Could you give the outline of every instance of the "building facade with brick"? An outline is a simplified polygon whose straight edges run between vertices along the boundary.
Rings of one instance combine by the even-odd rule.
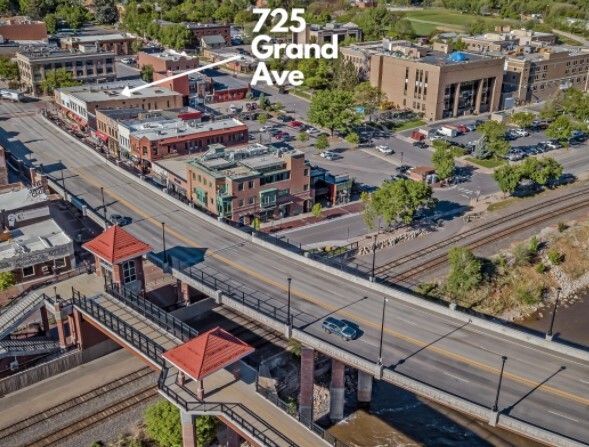
[[[223,146],[213,146],[206,153],[187,164],[188,191],[192,202],[214,214],[240,223],[249,224],[257,217],[263,221],[275,217],[287,217],[310,211],[313,201],[310,185],[310,166],[303,152],[296,150],[282,150],[269,146],[256,145],[244,149],[227,152]]]
[[[187,121],[179,119],[152,121],[144,123],[136,123],[130,133],[130,154],[131,158],[139,168],[151,169],[153,161],[194,153],[206,151],[209,145],[220,144],[227,146],[244,145],[248,140],[248,126],[235,119],[220,120],[212,122],[200,123],[196,121]]]
[[[3,41],[47,41],[48,37],[46,25],[43,21],[33,21],[25,17],[0,18],[0,39]]]
[[[537,53],[526,54],[507,58],[503,86],[504,103],[516,105],[539,102],[551,98],[557,91],[564,91],[569,88],[575,88],[584,92],[588,87],[589,65],[589,50],[581,48],[553,47],[540,48]]]
[[[138,52],[138,67],[141,69],[146,66],[151,66],[154,72],[162,73],[166,73],[169,71],[184,71],[198,68],[199,64],[199,58],[189,56],[184,52],[180,53],[173,50],[169,50],[161,53],[152,53]]]
[[[113,33],[111,34],[79,36],[72,36],[61,39],[61,46],[65,49],[78,49],[83,46],[92,45],[96,46],[101,51],[114,53],[118,56],[123,55],[129,55],[133,53],[133,44],[137,39],[137,37],[128,33]]]
[[[422,114],[425,119],[432,121],[469,114],[489,112],[498,110],[500,104],[504,62],[504,58],[456,52],[450,54],[440,51],[428,50],[423,57],[405,56],[401,53],[379,53],[371,55],[370,72],[370,84],[387,94],[387,100],[395,103],[398,107]]]
[[[104,52],[96,51],[96,46],[84,47],[79,50],[70,51],[55,49],[49,47],[20,52],[16,54],[16,58],[23,88],[26,92],[34,96],[38,96],[45,93],[41,87],[42,81],[46,79],[47,73],[62,68],[71,73],[74,80],[85,82],[105,82],[116,79],[115,56],[114,52]]]

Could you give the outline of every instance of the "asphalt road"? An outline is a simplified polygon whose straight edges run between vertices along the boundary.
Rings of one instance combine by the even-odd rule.
[[[67,188],[94,208],[101,208],[100,186],[104,186],[109,213],[119,213],[133,218],[133,224],[127,227],[130,232],[151,245],[156,253],[162,251],[161,222],[165,220],[167,246],[172,255],[194,263],[196,267],[231,281],[233,287],[248,289],[264,300],[286,308],[286,277],[293,277],[292,295],[296,326],[366,358],[377,361],[383,298],[369,288],[349,283],[255,245],[207,224],[178,206],[121,175],[69,138],[57,131],[39,115],[17,114],[1,123],[0,142],[12,152],[42,162],[49,174],[59,178],[59,159],[63,162]],[[493,405],[502,354],[508,357],[498,408],[511,416],[584,442],[589,443],[589,363],[581,362],[491,333],[392,298],[386,306],[383,359],[385,366],[461,397],[488,407]],[[347,343],[323,333],[320,325],[324,317],[331,314],[356,322],[361,330],[359,339]],[[0,113],[23,111],[23,104],[1,104]]]

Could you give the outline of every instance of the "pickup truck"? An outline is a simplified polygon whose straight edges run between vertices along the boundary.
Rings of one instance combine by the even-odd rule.
[[[332,317],[328,317],[323,322],[322,326],[326,333],[338,335],[347,341],[353,340],[357,336],[357,331],[352,327],[347,324],[343,321]]]

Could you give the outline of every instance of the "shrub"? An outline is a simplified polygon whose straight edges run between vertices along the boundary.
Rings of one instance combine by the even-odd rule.
[[[536,254],[538,252],[539,248],[539,242],[537,237],[535,236],[533,236],[530,241],[530,251],[534,254]]]
[[[561,233],[563,233],[567,228],[566,224],[563,222],[558,222],[558,231]]]
[[[512,250],[512,254],[515,266],[525,266],[530,264],[532,257],[532,253],[530,249],[522,243],[518,243]]]
[[[505,268],[507,264],[507,260],[504,254],[502,253],[497,257],[496,262],[496,263],[499,267],[504,268]]]
[[[553,249],[548,252],[547,256],[552,265],[559,265],[563,260],[563,256],[555,249]]]
[[[430,297],[434,297],[438,295],[436,293],[438,289],[438,288],[437,284],[433,283],[429,283],[425,282],[427,283],[419,283],[416,287],[416,292],[424,296]]]
[[[544,274],[547,270],[548,268],[545,263],[541,263],[537,265],[535,269],[537,273],[542,274]]]
[[[301,342],[291,338],[288,342],[288,347],[291,353],[296,357],[300,357],[301,355],[301,346],[302,348]]]
[[[515,298],[523,304],[527,305],[531,305],[536,304],[540,302],[542,297],[542,290],[540,286],[522,286],[515,289]]]

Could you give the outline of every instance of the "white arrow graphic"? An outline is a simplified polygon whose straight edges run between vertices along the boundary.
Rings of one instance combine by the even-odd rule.
[[[169,77],[130,89],[127,85],[120,93],[125,96],[130,97],[132,93],[143,89],[167,82],[168,81],[182,77],[187,76],[192,73],[199,72],[206,69],[214,67],[219,65],[223,65],[235,60],[243,58],[242,56],[236,55],[221,61],[210,64],[191,70],[186,71]]]

